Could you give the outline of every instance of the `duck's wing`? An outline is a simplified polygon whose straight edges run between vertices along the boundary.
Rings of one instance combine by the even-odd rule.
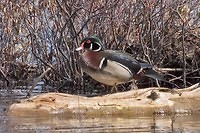
[[[163,76],[154,70],[153,69],[152,65],[148,64],[149,63],[142,62],[133,58],[130,54],[121,52],[120,51],[106,50],[105,53],[106,56],[105,57],[107,61],[107,62],[110,61],[110,66],[118,65],[122,67],[128,71],[128,72],[132,74],[133,77],[142,74],[143,76],[147,76],[156,79],[161,80],[165,80]],[[106,63],[104,65],[105,67]]]
[[[134,75],[135,74],[141,73],[139,72],[143,70],[141,69],[148,68],[152,68],[152,66],[146,63],[141,63],[137,60],[133,58],[130,54],[121,52],[119,51],[113,51],[107,50],[106,52],[105,50],[105,55],[107,56],[105,56],[108,61],[113,61],[113,63],[116,63],[122,66],[130,71],[132,71],[130,72]]]

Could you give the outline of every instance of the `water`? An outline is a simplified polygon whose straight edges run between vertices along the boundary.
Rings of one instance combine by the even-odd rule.
[[[175,118],[174,122],[170,116],[143,117],[127,118],[123,118],[115,117],[117,118],[109,117],[109,116],[105,118],[75,118],[59,117],[53,116],[55,117],[33,117],[35,118],[29,117],[30,118],[5,117],[5,123],[3,123],[3,127],[1,127],[1,132],[42,132],[46,133],[51,132],[87,132],[85,133],[92,132],[100,132],[98,133],[107,132],[153,132],[160,133],[171,132],[178,133],[183,132],[187,133],[189,132],[193,133],[196,132],[200,132],[200,121],[199,117],[191,116],[176,116],[176,120]]]
[[[10,117],[6,115],[6,111],[10,104],[26,97],[21,93],[17,93],[17,95],[12,93],[6,93],[6,95],[1,95],[0,98],[0,132],[10,133],[15,132],[25,133],[28,132],[40,132],[44,133],[59,132],[78,132],[83,133],[94,132],[98,133],[107,132],[133,132],[146,133],[150,132],[161,133],[169,132],[178,133],[182,132],[183,133],[193,133],[200,132],[200,114],[187,115],[157,116],[156,115],[149,117],[137,116],[139,117],[119,117],[121,116],[114,117],[110,116],[98,118],[89,118],[85,116],[78,115],[74,117],[63,115],[56,116],[56,115],[52,116],[48,116],[40,117],[42,116],[35,117],[37,116],[31,117]]]

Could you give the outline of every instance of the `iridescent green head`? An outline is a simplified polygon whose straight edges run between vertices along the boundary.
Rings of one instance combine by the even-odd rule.
[[[90,36],[85,38],[81,41],[81,46],[76,49],[76,51],[83,50],[84,49],[99,52],[97,51],[101,51],[105,49],[104,48],[103,44],[100,39],[94,36]]]

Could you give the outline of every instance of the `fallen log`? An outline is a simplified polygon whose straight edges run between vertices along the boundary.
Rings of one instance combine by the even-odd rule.
[[[49,115],[66,115],[70,116],[79,115],[84,115],[88,116],[95,117],[106,115],[131,116],[149,116],[157,114],[158,115],[162,114],[163,115],[167,114],[180,113],[189,114],[200,111],[200,88],[198,83],[192,87],[186,89],[176,90],[165,88],[150,88],[144,89],[134,90],[101,96],[93,97],[87,97],[75,95],[66,94],[62,93],[48,93],[42,94],[23,100],[18,103],[15,103],[10,106],[8,111],[8,115],[15,116],[32,116],[37,115],[35,116],[42,115],[40,116]]]

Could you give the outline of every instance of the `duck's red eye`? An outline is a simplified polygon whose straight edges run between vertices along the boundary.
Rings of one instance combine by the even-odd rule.
[[[89,44],[92,42],[89,40],[87,40],[86,43]]]

